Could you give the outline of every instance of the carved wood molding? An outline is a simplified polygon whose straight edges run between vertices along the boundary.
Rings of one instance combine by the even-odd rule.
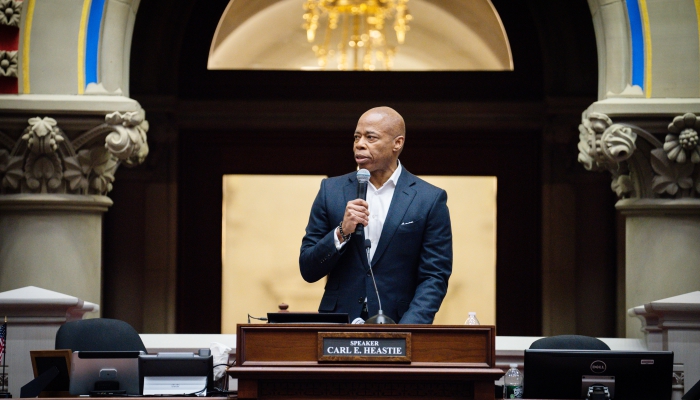
[[[259,398],[355,398],[375,399],[389,397],[400,398],[451,399],[470,399],[474,398],[473,382],[457,381],[384,381],[380,382],[374,381],[361,382],[349,381],[297,381],[273,380],[260,382],[259,393]]]

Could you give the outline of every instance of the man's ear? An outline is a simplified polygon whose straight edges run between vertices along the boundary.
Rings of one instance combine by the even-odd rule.
[[[403,136],[397,136],[394,140],[394,144],[393,151],[401,151],[402,148],[404,144],[405,137]]]

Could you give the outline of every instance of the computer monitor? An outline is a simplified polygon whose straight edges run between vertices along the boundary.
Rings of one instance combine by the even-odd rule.
[[[327,313],[305,312],[279,312],[275,313],[267,313],[268,323],[283,323],[298,324],[302,323],[335,324],[345,324],[349,323],[348,313]]]
[[[620,400],[644,399],[671,400],[673,364],[673,352],[668,351],[656,352],[645,352],[574,350],[525,350],[524,371],[524,397],[542,399],[585,399],[591,388],[600,392],[608,392],[611,399]]]
[[[73,395],[114,395],[118,394],[139,395],[139,382],[138,357],[143,352],[135,351],[77,351],[72,354],[69,392]]]

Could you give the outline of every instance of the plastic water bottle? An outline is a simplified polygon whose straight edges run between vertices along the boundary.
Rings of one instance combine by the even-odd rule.
[[[510,364],[510,369],[506,373],[504,377],[504,392],[503,399],[523,398],[523,377],[517,367],[517,364],[513,363],[514,364]]]
[[[467,320],[465,321],[465,325],[481,325],[476,317],[476,312],[470,312],[469,311]]]

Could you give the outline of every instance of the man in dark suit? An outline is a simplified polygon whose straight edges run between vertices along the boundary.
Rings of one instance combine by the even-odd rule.
[[[377,107],[362,114],[355,131],[353,151],[358,167],[370,171],[367,200],[357,199],[357,180],[355,171],[343,176],[324,179],[313,205],[300,252],[300,268],[302,276],[307,282],[314,282],[328,276],[325,291],[319,307],[319,312],[346,312],[351,319],[376,315],[379,309],[363,239],[351,234],[359,223],[365,227],[365,234],[371,241],[370,258],[384,314],[399,323],[428,324],[432,323],[446,293],[452,266],[452,237],[446,192],[418,178],[407,171],[398,160],[405,141],[405,127],[403,119],[396,111],[387,107]]]

